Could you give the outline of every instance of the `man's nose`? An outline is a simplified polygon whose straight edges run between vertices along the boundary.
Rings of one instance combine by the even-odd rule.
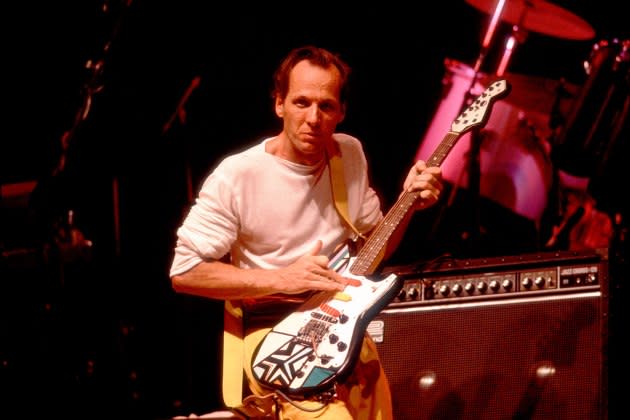
[[[307,114],[307,121],[310,123],[315,123],[319,122],[321,115],[320,109],[317,105],[313,105],[308,109]]]

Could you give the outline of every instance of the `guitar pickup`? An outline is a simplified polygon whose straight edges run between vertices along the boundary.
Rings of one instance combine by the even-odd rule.
[[[344,302],[348,302],[352,300],[352,296],[348,294],[342,292],[338,292],[334,295],[334,299],[339,300]]]

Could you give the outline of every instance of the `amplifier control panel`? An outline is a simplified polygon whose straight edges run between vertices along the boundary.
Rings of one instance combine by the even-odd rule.
[[[466,261],[466,269],[457,269],[427,270],[403,275],[404,281],[403,287],[390,305],[396,306],[429,302],[452,300],[472,300],[482,298],[505,298],[521,293],[538,294],[557,293],[570,290],[589,288],[598,288],[601,280],[607,275],[607,266],[599,255],[592,255],[591,258],[574,259],[558,257],[543,261],[522,259],[513,264],[482,264],[475,266]],[[464,264],[452,264],[456,267]]]

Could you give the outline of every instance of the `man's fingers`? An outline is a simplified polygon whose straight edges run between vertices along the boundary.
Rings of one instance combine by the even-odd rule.
[[[323,246],[323,244],[321,240],[317,240],[313,246],[310,250],[308,254],[309,255],[314,256],[319,254],[320,253]]]

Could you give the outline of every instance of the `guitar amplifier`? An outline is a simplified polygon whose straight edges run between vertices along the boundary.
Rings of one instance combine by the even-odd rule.
[[[569,251],[464,260],[444,259],[413,266],[387,268],[404,278],[404,285],[399,295],[372,320],[367,330],[376,342],[391,387],[395,418],[420,420],[459,419],[598,419],[607,418],[607,374],[608,268],[607,250],[577,252]]]

